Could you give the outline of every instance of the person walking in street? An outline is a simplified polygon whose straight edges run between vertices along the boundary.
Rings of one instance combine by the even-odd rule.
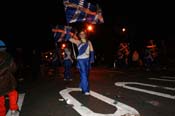
[[[87,39],[86,34],[86,32],[84,31],[80,31],[79,35],[80,39],[78,39],[78,38],[75,34],[68,40],[71,42],[77,45],[78,49],[77,64],[77,68],[79,69],[80,75],[80,83],[79,87],[81,88],[83,94],[88,95],[90,94],[90,90],[89,77],[89,72],[91,65],[91,63],[94,63],[94,51],[91,41]]]
[[[129,47],[129,43],[125,42],[121,42],[119,46],[118,53],[120,53],[122,57],[122,60],[121,58],[123,66],[121,67],[128,67],[129,63],[129,58],[130,52]],[[124,63],[124,64],[123,65],[123,63]]]
[[[71,81],[72,80],[71,69],[73,61],[72,56],[71,58],[71,53],[70,49],[66,47],[65,49],[64,47],[64,80],[70,80]]]
[[[16,78],[15,80],[14,73],[16,69],[16,65],[12,56],[6,51],[6,47],[5,43],[1,40],[0,41],[0,116],[6,116],[6,110],[5,101],[5,97],[8,96],[9,100],[9,107],[11,111],[11,116],[15,116],[18,112],[18,106],[17,102],[18,98],[18,93],[16,89],[17,85]]]

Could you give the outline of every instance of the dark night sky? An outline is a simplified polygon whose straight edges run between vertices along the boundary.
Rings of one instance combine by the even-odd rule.
[[[64,11],[62,0],[29,0],[21,1],[9,0],[0,3],[0,13],[1,17],[0,24],[0,35],[3,39],[7,37],[10,42],[20,46],[19,41],[25,46],[30,46],[29,43],[36,46],[40,45],[41,46],[47,46],[50,38],[50,26],[58,24],[66,24],[65,20]],[[164,39],[175,37],[174,34],[175,29],[174,28],[175,24],[173,16],[174,14],[173,12],[174,10],[170,2],[169,4],[162,3],[154,3],[150,2],[144,3],[133,3],[125,1],[121,2],[122,1],[115,1],[116,3],[113,3],[114,1],[104,0],[88,0],[91,2],[98,2],[102,9],[105,23],[102,26],[102,32],[106,32],[104,38],[109,34],[113,35],[115,38],[115,33],[120,26],[124,26],[128,27],[131,33],[135,33],[133,37],[138,39],[143,38],[143,39],[148,38],[153,38],[153,37],[157,38]]]

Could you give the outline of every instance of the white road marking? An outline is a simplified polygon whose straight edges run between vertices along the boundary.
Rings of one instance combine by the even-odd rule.
[[[22,106],[25,94],[19,94],[18,101],[18,105],[20,112],[21,110]],[[7,116],[11,116],[11,111],[9,110],[6,115]],[[19,116],[19,115],[18,114],[18,116]]]
[[[169,79],[167,78],[171,79],[175,79],[175,77],[165,76],[161,76],[161,78],[166,78]]]
[[[165,81],[171,82],[175,82],[175,80],[168,79],[164,79],[154,78],[147,78],[151,80],[152,80]]]
[[[119,116],[127,114],[130,114],[132,116],[140,116],[140,113],[139,115],[138,111],[131,107],[125,104],[118,102],[116,103],[118,104],[114,104],[116,101],[112,99],[102,95],[93,91],[90,91],[90,95],[104,102],[117,108],[116,112],[115,112],[112,114],[106,114],[96,113],[92,111],[87,107],[83,106],[83,104],[82,104],[77,100],[69,94],[70,92],[77,91],[81,91],[81,89],[79,88],[68,88],[63,90],[62,90],[59,92],[61,96],[65,99],[67,104],[72,104],[74,109],[81,115],[84,116]]]
[[[141,89],[134,87],[129,86],[126,84],[130,84],[139,85],[146,86],[156,88],[156,87],[167,90],[175,90],[175,88],[165,87],[154,85],[141,83],[135,82],[116,82],[115,85],[118,86],[132,90],[133,90],[146,93],[159,96],[172,99],[175,99],[175,96],[163,93],[153,91],[142,89]]]

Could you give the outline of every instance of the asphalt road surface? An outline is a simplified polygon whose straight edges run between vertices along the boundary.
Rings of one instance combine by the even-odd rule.
[[[97,67],[93,67],[90,73],[90,96],[83,95],[78,87],[80,79],[78,70],[77,70],[73,66],[72,70],[73,76],[73,81],[64,81],[63,74],[63,68],[61,67],[55,71],[48,69],[44,70],[40,78],[34,81],[30,81],[29,79],[25,79],[22,87],[18,89],[19,93],[19,98],[18,102],[21,112],[20,110],[19,116],[174,116],[175,112],[174,108],[175,106],[175,76],[174,71],[164,71],[160,70],[147,72],[148,71],[133,68],[126,70],[122,70],[107,68]],[[6,115],[9,116],[10,112],[9,110]]]

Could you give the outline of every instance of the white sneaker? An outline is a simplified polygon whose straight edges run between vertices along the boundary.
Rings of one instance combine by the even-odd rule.
[[[85,92],[85,95],[90,95],[90,93],[89,92]]]
[[[19,116],[19,111],[15,110],[12,110],[11,112],[11,116]]]

